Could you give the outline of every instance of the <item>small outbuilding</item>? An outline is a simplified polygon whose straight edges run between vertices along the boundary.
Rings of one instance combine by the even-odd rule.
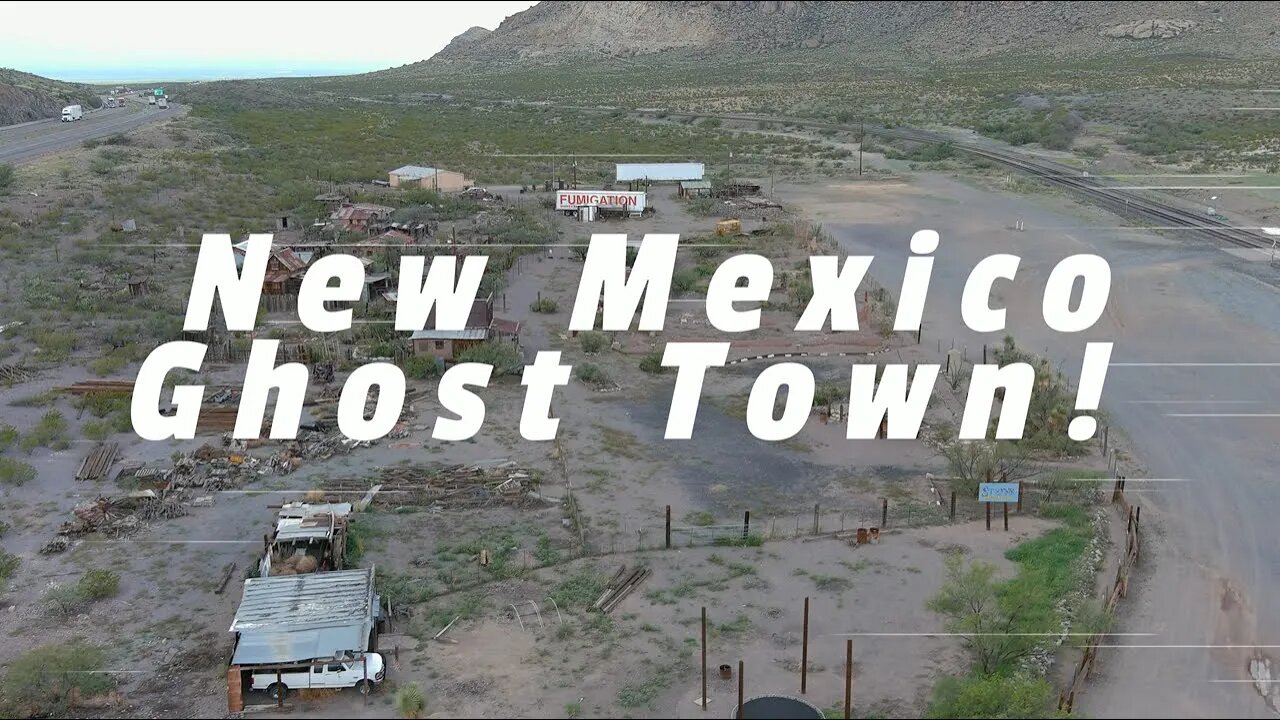
[[[710,181],[706,180],[680,181],[679,196],[684,198],[705,197],[711,196],[712,192],[712,186]]]
[[[440,192],[461,192],[474,184],[465,175],[459,172],[424,166],[406,165],[389,172],[389,186],[394,187],[408,187],[415,186]]]
[[[230,629],[236,636],[231,665],[245,668],[255,665],[279,664],[360,654],[376,648],[375,631],[379,613],[379,602],[374,590],[373,568],[355,570],[323,572],[247,579],[244,584],[241,602]]]
[[[453,361],[464,351],[482,343],[488,338],[489,327],[469,327],[461,330],[448,330],[426,329],[414,332],[411,337],[414,355],[422,357],[431,357],[446,361]]]

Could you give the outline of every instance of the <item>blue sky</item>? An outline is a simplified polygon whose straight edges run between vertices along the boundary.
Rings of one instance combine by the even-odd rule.
[[[131,2],[4,2],[4,22],[0,22],[0,65],[69,81],[185,80],[365,72],[424,60],[445,46],[453,37],[476,24],[493,30],[505,17],[530,7],[534,2],[193,2],[171,3]]]

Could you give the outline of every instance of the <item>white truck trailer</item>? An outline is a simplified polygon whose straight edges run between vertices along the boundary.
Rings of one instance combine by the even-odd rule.
[[[61,122],[71,122],[83,119],[83,110],[81,105],[77,104],[64,107],[62,111],[61,118]]]

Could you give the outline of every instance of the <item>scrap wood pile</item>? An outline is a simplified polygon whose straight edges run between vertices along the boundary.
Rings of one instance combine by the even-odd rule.
[[[336,455],[346,455],[356,448],[373,446],[373,441],[359,441],[348,438],[339,433],[325,433],[317,431],[310,431],[300,435],[297,440],[288,441],[282,450],[267,460],[268,467],[277,474],[284,475],[291,473],[299,467],[307,460],[324,461]]]
[[[42,552],[59,552],[69,546],[69,540],[88,534],[98,533],[118,537],[123,537],[141,529],[145,523],[153,520],[179,517],[187,514],[188,506],[185,490],[163,491],[144,490],[117,497],[99,497],[94,501],[73,509],[74,518],[62,524],[57,533],[58,537],[44,546]]]
[[[638,567],[628,572],[627,567],[624,563],[608,582],[604,591],[591,608],[607,614],[611,612],[640,584],[652,574],[651,570],[645,566]]]
[[[7,364],[0,364],[0,384],[17,384],[26,382],[32,379],[34,375],[31,371],[24,367],[19,365]]]
[[[375,478],[367,479],[356,478],[332,481],[324,486],[327,492],[346,494],[362,494],[373,484],[381,486],[373,501],[373,505],[387,507],[420,505],[438,509],[479,507],[502,503],[520,505],[532,502],[547,502],[536,493],[541,479],[538,471],[517,466],[512,460],[493,466],[461,465],[443,468],[418,465],[401,465],[382,468]]]

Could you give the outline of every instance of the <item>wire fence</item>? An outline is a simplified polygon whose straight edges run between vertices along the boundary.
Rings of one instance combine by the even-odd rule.
[[[1067,502],[1074,504],[1092,504],[1105,501],[1107,493],[1095,483],[1061,481],[1020,483],[1019,503],[980,503],[975,490],[953,490],[950,480],[933,480],[932,500],[882,497],[877,500],[831,507],[816,503],[810,511],[766,513],[744,511],[741,517],[732,521],[700,513],[692,523],[687,519],[680,523],[672,522],[669,508],[666,521],[624,521],[606,528],[578,528],[581,554],[596,555],[686,547],[752,545],[769,541],[824,537],[839,537],[890,530],[915,529],[954,523],[967,523],[991,517],[994,526],[1003,524],[1005,512],[1012,518],[1038,515],[1045,505]]]

